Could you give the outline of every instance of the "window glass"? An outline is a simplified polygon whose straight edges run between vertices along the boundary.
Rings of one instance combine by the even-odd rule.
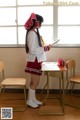
[[[18,5],[41,5],[39,4],[43,5],[45,1],[46,2],[52,2],[54,0],[18,0]]]
[[[25,44],[25,41],[26,31],[24,27],[18,27],[18,43],[21,44]]]
[[[0,0],[0,7],[3,6],[15,6],[16,4],[16,0]]]
[[[43,15],[44,20],[43,24],[53,24],[53,7],[48,6],[50,7],[45,6],[47,7],[19,7],[18,10],[18,24],[20,25],[24,25],[24,24],[31,14],[31,13],[35,12],[33,13],[40,14],[42,17]],[[46,13],[47,10],[47,15]]]
[[[79,27],[75,26],[62,26],[58,27],[58,37],[60,38],[60,42],[58,43],[63,44],[80,44],[80,27],[78,26]]]
[[[58,10],[58,24],[80,24],[80,11],[79,13],[80,9],[80,5],[79,7],[77,6],[75,7],[71,6],[73,7],[70,6],[66,7],[68,6],[64,7],[59,7]]]
[[[15,23],[16,19],[16,9],[14,8],[0,8],[0,26],[5,25],[16,25],[16,21]]]
[[[67,0],[61,1],[63,0],[58,0],[58,2],[64,5],[66,5],[73,6],[71,5],[75,6],[80,4],[80,0]]]
[[[16,28],[14,27],[8,27],[10,28],[6,27],[0,27],[0,44],[4,44],[8,45],[9,44],[17,44],[17,42],[16,35],[17,37],[16,32]]]

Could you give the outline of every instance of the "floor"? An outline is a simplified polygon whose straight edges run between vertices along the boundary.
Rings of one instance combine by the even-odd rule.
[[[34,109],[28,106],[27,105],[27,110],[22,112],[13,112],[13,120],[80,120],[80,109],[72,107],[72,106],[65,105],[64,107],[65,111],[65,114],[60,116],[40,115],[39,112],[45,112],[43,111],[52,112],[50,111],[55,112],[60,112],[61,110],[61,108],[59,100],[55,99],[47,99],[45,103],[46,104],[38,108]],[[22,107],[24,104],[24,100],[0,100],[0,105],[1,109],[3,107],[11,107],[15,109]],[[80,106],[80,98],[76,97],[78,98],[76,98],[70,95],[66,95],[65,97],[65,101],[66,103],[71,105],[75,103],[75,105]],[[9,93],[11,94],[7,93],[7,95],[5,92],[5,99],[6,98],[23,98],[22,92],[21,94],[13,94]],[[43,97],[39,94],[37,94],[37,99],[43,100],[44,99],[40,99]],[[0,98],[4,97],[4,96],[0,95]],[[1,113],[0,115],[0,120],[1,120]],[[52,94],[50,97],[53,96]]]

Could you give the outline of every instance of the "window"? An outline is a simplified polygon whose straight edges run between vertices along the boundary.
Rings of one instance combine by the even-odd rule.
[[[65,0],[63,1],[65,2],[61,4],[63,4],[62,6],[58,6],[58,37],[61,39],[59,43],[61,44],[59,45],[74,46],[79,46],[80,44],[80,12],[79,14],[80,8],[80,1],[78,0],[74,1],[76,0],[70,0],[72,1],[68,0],[67,1]],[[59,0],[60,3],[61,0]]]
[[[79,35],[80,27],[80,12],[79,14],[80,8],[80,0],[63,0],[65,1],[59,0],[0,0],[0,46],[20,46],[25,44],[25,37],[26,31],[24,27],[24,25],[26,21],[29,17],[32,12],[42,15],[44,17],[44,21],[41,28],[39,29],[40,31],[41,36],[43,36],[44,41],[48,44],[53,42],[56,38],[59,38],[60,39],[59,43],[54,46],[79,46],[80,44],[80,33]]]
[[[15,22],[16,18],[16,6],[15,8],[16,4],[16,1],[14,0],[10,1],[12,0],[5,0],[7,1],[3,0],[0,0],[0,45],[8,45],[15,44],[16,46],[17,42],[17,38],[16,35],[17,37],[16,30],[16,20]]]
[[[43,16],[44,16],[44,24],[43,22],[41,29],[40,27],[40,32],[43,37],[44,35],[43,39],[46,40],[46,43],[52,42],[53,38],[53,6],[45,5],[44,6],[43,0],[37,1],[39,0],[32,0],[34,1],[30,0],[0,0],[0,46],[9,46],[7,47],[24,45],[25,43],[25,37],[26,31],[24,27],[24,25],[26,21],[29,17],[32,12],[37,13],[35,14],[39,14]],[[51,2],[53,1],[51,0],[50,0]]]

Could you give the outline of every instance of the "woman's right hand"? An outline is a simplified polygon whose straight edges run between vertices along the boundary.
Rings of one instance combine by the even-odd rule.
[[[51,47],[52,49],[52,44],[50,44],[48,46],[50,51]]]

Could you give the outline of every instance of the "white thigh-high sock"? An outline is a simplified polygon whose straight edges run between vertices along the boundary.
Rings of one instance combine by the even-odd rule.
[[[37,105],[33,100],[34,95],[35,91],[36,90],[34,90],[30,88],[29,88],[28,92],[28,96],[27,105],[31,106],[29,107],[37,108],[38,107],[38,103]]]

